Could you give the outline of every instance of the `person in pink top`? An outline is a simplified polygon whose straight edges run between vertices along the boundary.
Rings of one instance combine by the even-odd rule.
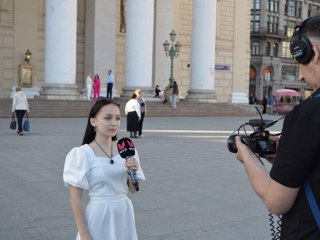
[[[100,79],[98,74],[95,74],[93,81],[94,94],[93,98],[95,101],[98,97],[99,99],[100,93]]]

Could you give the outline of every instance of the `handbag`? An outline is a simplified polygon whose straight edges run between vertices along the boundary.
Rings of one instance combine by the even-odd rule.
[[[16,128],[16,121],[14,113],[12,113],[12,117],[10,125],[10,129],[15,130]]]
[[[27,111],[26,115],[23,125],[23,129],[25,132],[29,132],[30,130],[30,126],[29,115]]]

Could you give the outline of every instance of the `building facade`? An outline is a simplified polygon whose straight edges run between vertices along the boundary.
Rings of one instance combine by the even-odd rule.
[[[115,74],[115,96],[129,96],[135,88],[142,88],[145,94],[151,96],[156,84],[163,88],[169,83],[171,61],[163,49],[163,43],[168,39],[171,45],[169,33],[173,30],[177,33],[176,40],[182,45],[180,53],[173,61],[173,76],[179,87],[181,98],[238,103],[247,103],[249,90],[250,42],[250,2],[233,0],[144,0],[136,1],[130,0],[0,0],[0,98],[10,98],[14,86],[21,85],[29,97],[40,97],[46,99],[80,99],[85,93],[85,78],[88,73],[99,74],[102,81],[101,96],[107,95],[105,83],[108,69],[112,69]],[[30,62],[25,61],[27,49],[31,52]]]
[[[320,13],[320,0],[251,0],[251,51],[250,74],[250,81],[249,92],[260,101],[264,96],[269,97],[272,95],[272,91],[283,88],[293,89],[299,92],[304,96],[310,94],[306,84],[298,80],[298,65],[293,62],[290,50],[290,40],[295,28],[302,20]]]

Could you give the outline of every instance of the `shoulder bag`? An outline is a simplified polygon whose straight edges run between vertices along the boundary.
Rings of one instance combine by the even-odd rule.
[[[12,113],[12,118],[10,124],[10,129],[15,130],[16,128],[16,122],[15,115],[16,114]]]

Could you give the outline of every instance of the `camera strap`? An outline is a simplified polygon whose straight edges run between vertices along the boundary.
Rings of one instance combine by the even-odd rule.
[[[311,187],[311,186],[308,180],[307,179],[304,183],[304,188],[307,199],[310,207],[319,229],[320,229],[320,211],[313,193]],[[313,97],[320,97],[320,93]]]
[[[311,187],[311,186],[308,180],[307,179],[304,183],[304,188],[307,198],[308,202],[319,229],[320,229],[320,211],[313,193]]]

